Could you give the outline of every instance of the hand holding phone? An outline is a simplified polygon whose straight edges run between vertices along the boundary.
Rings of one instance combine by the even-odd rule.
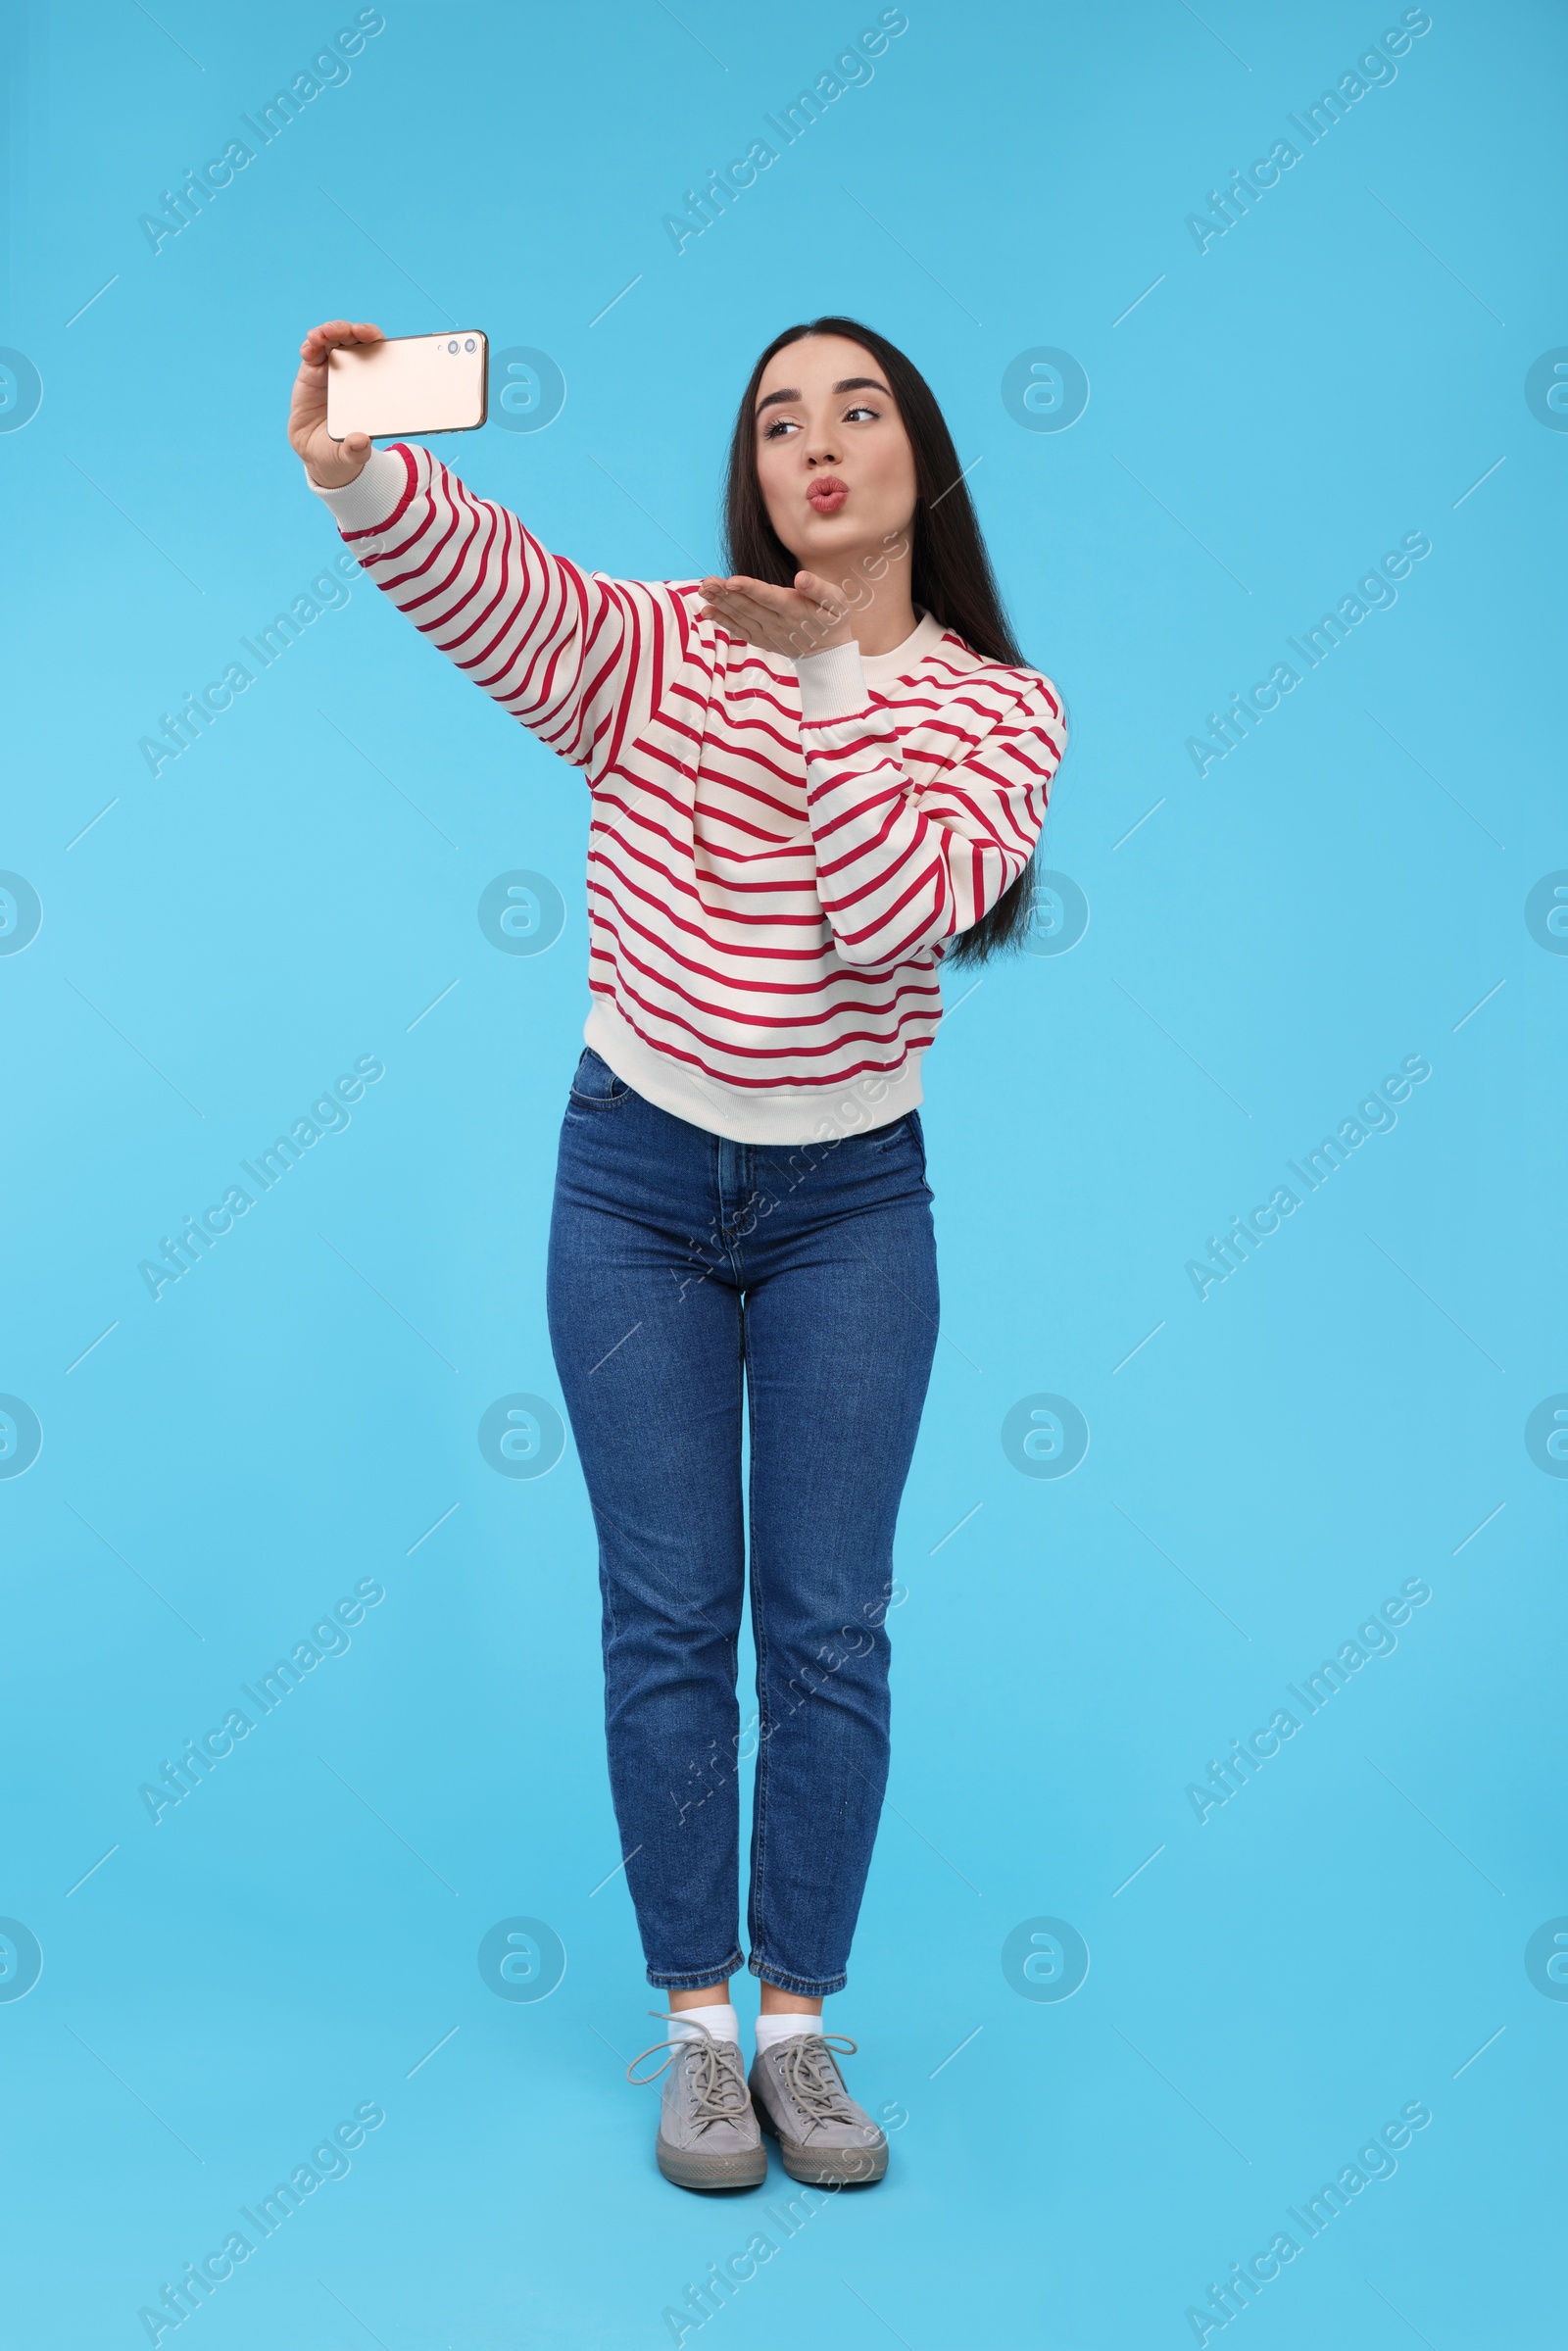
[[[476,329],[388,339],[376,325],[336,320],[312,329],[303,343],[290,418],[289,438],[315,480],[326,488],[342,487],[364,468],[372,437],[473,429],[485,423],[487,409],[487,337]]]
[[[338,441],[328,431],[328,359],[335,349],[369,347],[387,341],[381,329],[375,324],[338,319],[312,328],[301,345],[301,364],[293,389],[288,426],[288,439],[313,479],[323,488],[343,488],[358,477],[372,451],[368,432],[354,430]]]

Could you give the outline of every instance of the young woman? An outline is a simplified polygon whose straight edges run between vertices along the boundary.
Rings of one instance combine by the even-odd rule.
[[[1029,865],[1066,736],[1057,694],[1015,651],[952,441],[930,389],[901,351],[855,321],[829,317],[779,334],[754,367],[735,427],[727,483],[728,577],[674,582],[612,580],[547,553],[514,514],[476,497],[427,450],[326,434],[326,354],[379,336],[376,326],[333,320],[305,337],[289,425],[292,444],[368,575],[502,708],[586,775],[591,1009],[562,1129],[547,1273],[551,1343],[598,1529],[610,1781],[650,1983],[670,1996],[657,2159],[667,2180],[702,2190],[760,2182],[768,2131],[795,2179],[820,2183],[883,2176],[886,2136],[849,2094],[820,2009],[842,1987],[887,1779],[893,1536],[935,1350],[939,1295],[921,1118],[920,1064],[942,1018],[938,969],[1017,943],[1028,921]],[[758,1714],[747,1956],[738,1945],[738,1652],[749,1531]],[[761,1988],[749,2086],[726,1982],[747,1963]],[[750,1440],[749,1493],[742,1493],[742,1396]]]

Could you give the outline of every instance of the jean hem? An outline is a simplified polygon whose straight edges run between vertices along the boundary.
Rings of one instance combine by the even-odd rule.
[[[775,1988],[806,1997],[826,1997],[843,1989],[848,1983],[847,1971],[827,1979],[810,1979],[792,1974],[773,1965],[754,1952],[747,1964],[751,1973]]]
[[[669,1990],[697,1990],[724,1981],[745,1966],[745,1959],[738,1946],[722,1964],[706,1970],[677,1972],[658,1970],[651,1966],[646,1969],[647,1980],[653,1987]]]

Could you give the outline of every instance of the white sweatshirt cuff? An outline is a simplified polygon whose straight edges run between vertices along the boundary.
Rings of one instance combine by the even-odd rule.
[[[809,722],[823,721],[852,714],[865,709],[868,699],[858,644],[853,641],[795,661],[801,690],[803,718]]]
[[[328,488],[316,482],[306,469],[307,486],[329,508],[340,529],[346,532],[372,529],[388,520],[408,487],[408,470],[404,458],[392,450],[374,449],[357,478],[341,488]]]

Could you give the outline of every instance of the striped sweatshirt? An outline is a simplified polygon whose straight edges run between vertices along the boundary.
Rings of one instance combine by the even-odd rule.
[[[793,661],[740,641],[701,614],[697,582],[610,579],[547,552],[511,512],[476,497],[425,449],[400,444],[376,452],[347,489],[318,491],[363,568],[432,643],[548,747],[584,772],[591,803],[587,862],[590,1011],[583,1036],[629,1085],[671,1113],[740,1142],[797,1144],[889,1123],[921,1102],[920,1061],[942,1019],[938,968],[952,942],[996,904],[1033,851],[1066,737],[1060,698],[1044,675],[980,658],[928,614],[895,653],[863,658],[854,643]]]

